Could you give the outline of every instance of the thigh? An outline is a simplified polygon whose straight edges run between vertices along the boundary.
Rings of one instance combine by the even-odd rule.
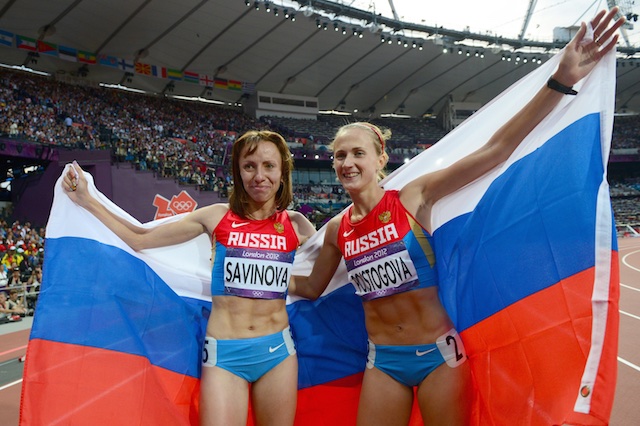
[[[362,426],[375,425],[383,425],[387,426],[396,425],[407,425],[410,417],[413,400],[413,389],[400,383],[385,373],[375,368],[366,369],[364,374],[358,409],[358,415],[357,424]]]
[[[200,385],[200,422],[201,426],[236,426],[245,426],[247,421],[248,403],[248,383],[243,379],[228,371],[216,366],[208,367],[203,366],[202,371]]]
[[[445,363],[439,366],[425,378],[418,388],[418,400],[423,420],[425,425],[467,425],[474,396],[469,363],[468,361],[452,369]]]
[[[279,426],[293,425],[295,417],[297,403],[298,367],[297,357],[295,354],[289,356],[253,384],[251,390],[252,406],[257,425],[262,426],[270,425]]]

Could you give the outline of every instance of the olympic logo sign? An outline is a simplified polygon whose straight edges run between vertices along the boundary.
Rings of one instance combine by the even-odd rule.
[[[194,211],[197,207],[197,203],[194,198],[190,196],[187,192],[183,190],[177,196],[173,196],[170,200],[158,194],[157,193],[154,199],[153,204],[156,208],[154,219],[155,220],[175,215]]]
[[[169,204],[169,208],[176,214],[186,213],[195,210],[197,203],[187,192],[183,190],[178,196],[174,196]]]

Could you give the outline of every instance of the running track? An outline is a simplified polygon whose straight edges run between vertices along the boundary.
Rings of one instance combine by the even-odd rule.
[[[626,426],[640,423],[640,238],[619,239],[621,291],[620,302],[620,336],[618,360],[618,380],[610,426]],[[0,326],[0,414],[2,424],[7,426],[18,425],[22,369],[23,365],[17,359],[25,354],[29,330],[18,331],[2,335],[2,326]]]

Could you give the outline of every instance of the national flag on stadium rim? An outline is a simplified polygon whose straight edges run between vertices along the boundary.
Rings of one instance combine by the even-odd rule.
[[[98,56],[98,61],[100,65],[116,68],[118,67],[118,58],[116,57],[103,54],[102,54]]]
[[[0,45],[8,46],[9,47],[13,47],[14,34],[10,32],[4,30],[0,30]]]
[[[150,64],[140,63],[142,62],[136,62],[135,65],[135,72],[139,74],[146,75],[151,75],[152,71],[152,68]]]
[[[434,205],[432,217],[442,300],[465,343],[479,396],[473,403],[473,425],[607,424],[611,412],[616,378],[618,319],[618,257],[605,169],[611,140],[615,86],[615,52],[610,52],[585,80],[576,85],[578,96],[566,96],[506,162],[488,174]],[[210,240],[204,235],[179,246],[134,252],[90,214],[71,202],[58,181],[47,230],[43,285],[27,351],[20,424],[198,424],[198,379],[201,346],[209,310]],[[296,424],[354,424],[367,347],[362,306],[350,285],[343,262],[321,299],[313,302],[288,298],[287,307],[299,358],[299,391]],[[388,189],[398,189],[417,176],[448,165],[477,149],[540,89],[560,62],[557,55],[489,103],[444,138],[381,182]],[[293,274],[306,274],[312,266],[323,240],[324,227],[297,252]],[[91,190],[105,206],[126,221],[137,222],[99,193],[91,182]],[[416,412],[410,424],[422,424]],[[92,253],[77,262],[77,253]],[[156,221],[143,225],[152,228],[163,221]],[[179,215],[162,220],[180,220]]]
[[[214,81],[213,76],[209,75],[201,74],[200,73],[199,80],[200,85],[208,87],[213,87]]]
[[[118,68],[123,69],[121,70],[133,72],[134,70],[134,65],[133,61],[120,58],[118,61]]]
[[[183,78],[183,74],[180,70],[172,69],[167,68],[166,73],[166,78],[171,79],[169,80],[181,81]]]
[[[96,64],[97,62],[97,57],[95,53],[83,51],[78,51],[77,57],[79,62],[89,64]]]
[[[60,45],[58,45],[58,56],[62,59],[73,62],[77,62],[77,50],[74,48],[69,47]]]
[[[183,74],[183,78],[185,82],[195,83],[198,84],[199,82],[199,74],[197,73],[192,72],[188,71],[184,71]]]
[[[58,56],[58,45],[40,40],[37,43],[37,51],[41,54],[49,55],[54,56]]]
[[[214,80],[214,88],[225,89],[229,88],[228,87],[228,83],[226,79],[222,79],[216,78]]]
[[[26,37],[18,35],[16,35],[16,47],[19,49],[36,52],[37,48],[37,43],[36,39]]]
[[[234,90],[238,91],[242,90],[242,82],[234,80],[229,80],[228,83],[228,89],[230,90]]]
[[[161,67],[154,65],[152,65],[151,68],[151,75],[161,78],[166,78],[166,69],[165,67]]]
[[[247,82],[243,82],[242,85],[242,92],[245,93],[251,94],[255,93],[255,83]]]

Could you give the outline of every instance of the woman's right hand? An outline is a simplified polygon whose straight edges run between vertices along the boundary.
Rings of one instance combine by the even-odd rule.
[[[62,187],[72,201],[79,205],[83,206],[83,201],[89,197],[87,180],[84,175],[84,171],[75,160],[69,166],[63,176]]]

